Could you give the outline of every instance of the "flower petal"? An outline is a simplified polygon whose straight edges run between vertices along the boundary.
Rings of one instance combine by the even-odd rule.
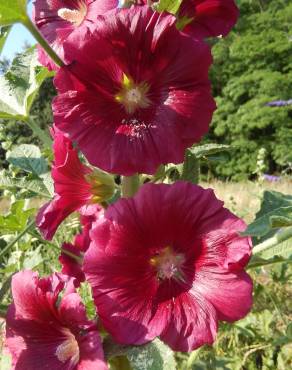
[[[251,308],[252,304],[252,290],[253,286],[252,281],[249,275],[243,271],[237,272],[231,272],[209,267],[211,268],[202,268],[196,275],[193,290],[198,292],[216,308],[218,315],[218,319],[230,322],[232,322],[240,319],[247,315]]]

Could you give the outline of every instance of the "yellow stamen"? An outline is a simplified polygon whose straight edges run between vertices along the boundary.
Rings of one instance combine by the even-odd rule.
[[[134,81],[125,74],[123,74],[123,78],[121,83],[122,87],[119,93],[115,96],[115,100],[124,106],[127,113],[131,114],[135,112],[139,108],[146,108],[152,103],[147,96],[149,89],[149,85],[145,82],[140,83],[135,85]]]

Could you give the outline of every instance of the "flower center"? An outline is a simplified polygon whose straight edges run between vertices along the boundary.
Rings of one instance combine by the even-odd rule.
[[[151,103],[147,95],[149,90],[149,86],[146,82],[138,83],[140,84],[135,84],[132,79],[128,78],[124,73],[122,84],[122,88],[119,93],[115,96],[115,100],[123,105],[127,113],[132,114],[139,108],[147,108]]]
[[[184,279],[181,267],[185,261],[185,257],[181,254],[176,254],[171,247],[167,246],[161,252],[150,258],[150,264],[155,268],[157,272],[157,276],[159,280],[171,279],[172,278],[184,281]]]
[[[69,338],[57,347],[56,353],[55,353],[59,361],[63,362],[64,363],[68,360],[70,360],[70,362],[74,367],[78,364],[80,356],[78,343],[77,342],[73,334],[68,332],[67,337],[69,333]]]
[[[73,24],[74,26],[79,27],[84,20],[86,16],[87,12],[87,6],[85,2],[81,0],[80,0],[77,5],[77,9],[74,9],[62,8],[58,10],[58,16],[67,21]]]

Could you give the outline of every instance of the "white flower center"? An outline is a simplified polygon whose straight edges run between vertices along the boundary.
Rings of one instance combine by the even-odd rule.
[[[126,92],[125,97],[125,101],[128,103],[133,103],[139,105],[142,100],[142,94],[138,87],[136,87]]]
[[[80,1],[79,0],[77,9],[74,9],[62,8],[58,10],[58,16],[63,19],[71,23],[75,26],[78,27],[81,25],[85,18],[87,13],[87,6],[85,2],[84,1]]]
[[[161,252],[154,256],[150,260],[150,264],[155,268],[157,272],[157,276],[159,280],[169,279],[173,278],[177,280],[184,280],[182,271],[181,270],[182,265],[185,261],[185,257],[181,254],[175,254],[171,247],[165,247]]]
[[[73,334],[71,333],[66,333],[70,335],[70,337],[57,347],[56,353],[55,353],[59,361],[63,362],[64,363],[69,360],[72,365],[75,366],[78,364],[80,356],[79,347],[77,342]]]
[[[124,74],[121,83],[121,89],[119,93],[115,96],[115,100],[123,105],[127,113],[132,114],[139,108],[147,108],[151,103],[147,95],[149,89],[149,85],[145,82],[140,83],[136,84],[131,78]]]

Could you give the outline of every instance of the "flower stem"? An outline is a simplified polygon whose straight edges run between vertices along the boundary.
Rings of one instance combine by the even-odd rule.
[[[123,176],[122,179],[122,197],[126,198],[131,197],[136,193],[139,188],[140,182],[139,176],[140,175],[136,174],[132,176]]]
[[[25,121],[30,128],[37,137],[42,141],[45,146],[51,149],[52,147],[52,140],[49,135],[36,124],[35,121],[30,118],[29,118],[26,120]]]
[[[0,254],[0,258],[8,252],[21,238],[24,235],[35,225],[35,221],[34,220],[30,222],[22,232],[17,235],[17,237],[4,248],[1,250]]]
[[[270,238],[259,244],[253,248],[253,255],[256,255],[268,250],[274,247],[280,243],[290,238],[292,238],[292,227],[290,227],[283,230],[279,231],[276,235],[271,238]]]
[[[39,234],[32,232],[29,234],[36,238],[41,242],[44,244],[48,245],[55,249],[60,253],[63,253],[75,260],[79,263],[82,263],[82,257],[78,256],[75,254],[65,249],[63,249],[59,246],[49,241],[43,239]]]
[[[6,305],[1,304],[0,307],[0,318],[4,318],[5,319],[7,314],[8,306]]]
[[[37,29],[31,20],[27,15],[24,19],[23,17],[22,23],[30,32],[52,60],[60,67],[61,67],[65,64],[63,62],[55,52],[49,45],[38,30]]]

